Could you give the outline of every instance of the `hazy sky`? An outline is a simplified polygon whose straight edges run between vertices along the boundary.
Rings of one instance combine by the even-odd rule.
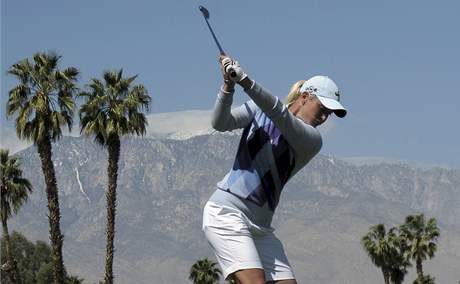
[[[333,130],[325,136],[322,153],[340,156],[376,156],[420,161],[460,168],[460,129],[459,125],[460,89],[457,85],[460,81],[460,1],[394,1],[330,1],[326,0],[304,1],[194,1],[190,0],[146,1],[88,1],[39,1],[1,0],[1,106],[2,148],[11,144],[13,123],[5,120],[5,106],[8,90],[17,82],[5,72],[12,64],[39,51],[54,51],[63,56],[60,67],[75,66],[81,71],[80,82],[82,86],[92,77],[100,77],[105,69],[123,68],[126,75],[140,74],[136,82],[146,85],[153,99],[151,113],[211,109],[221,80],[217,62],[218,52],[197,6],[204,5],[211,13],[210,21],[225,50],[237,59],[250,76],[278,96],[284,98],[293,82],[319,74],[330,75],[341,88],[343,104],[348,107],[349,113],[345,119],[333,118]],[[235,97],[235,103],[242,103],[248,98],[239,90]]]

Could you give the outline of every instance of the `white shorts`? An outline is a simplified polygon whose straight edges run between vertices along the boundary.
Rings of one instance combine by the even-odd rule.
[[[241,269],[259,268],[264,270],[266,281],[275,281],[279,280],[296,279],[288,261],[282,245],[280,241],[274,234],[272,229],[263,228],[254,224],[239,210],[208,201],[204,207],[203,216],[203,230],[207,239],[210,244],[223,271],[225,280],[231,274]]]

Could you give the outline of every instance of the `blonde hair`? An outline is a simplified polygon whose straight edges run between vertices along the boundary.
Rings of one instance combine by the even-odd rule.
[[[288,107],[295,102],[300,95],[301,95],[300,90],[301,86],[303,85],[306,80],[300,80],[295,83],[292,86],[285,100],[285,104],[287,108]]]

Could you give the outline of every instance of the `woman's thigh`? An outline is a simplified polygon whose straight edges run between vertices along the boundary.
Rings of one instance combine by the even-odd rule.
[[[211,246],[222,269],[225,279],[231,274],[237,275],[238,280],[240,277],[243,284],[248,284],[271,281],[294,279],[294,276],[281,243],[277,237],[272,232],[254,233],[253,228],[249,228],[247,223],[241,212],[235,209],[208,202],[204,208],[203,217],[203,230],[207,239]],[[254,282],[246,282],[252,278]]]
[[[263,269],[253,238],[246,223],[238,211],[233,209],[220,206],[213,204],[207,204],[204,209],[203,228],[204,233],[222,269],[225,278],[229,275],[237,271],[257,268],[258,269]]]
[[[283,246],[280,240],[271,232],[261,237],[258,237],[254,239],[257,250],[263,266],[265,272],[265,276],[267,283],[295,283],[295,277],[293,271],[289,262]],[[287,281],[285,282],[279,282],[281,281]]]

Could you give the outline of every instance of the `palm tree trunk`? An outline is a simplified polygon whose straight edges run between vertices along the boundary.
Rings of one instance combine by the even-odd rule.
[[[63,236],[60,229],[60,212],[58,196],[58,191],[55,174],[54,166],[52,160],[51,143],[49,137],[37,143],[38,152],[42,163],[42,169],[45,179],[49,213],[50,239],[52,248],[53,270],[54,283],[59,284],[64,283],[64,267],[62,254]]]
[[[107,227],[106,231],[107,235],[106,256],[105,273],[105,284],[113,284],[113,265],[114,245],[115,225],[116,203],[117,174],[118,170],[118,162],[120,154],[120,141],[118,135],[113,134],[108,137],[108,188],[106,193],[107,203]]]
[[[382,272],[384,279],[385,284],[390,284],[390,273],[384,269],[382,269]]]
[[[7,272],[12,283],[17,284],[21,283],[20,276],[17,266],[16,262],[13,257],[12,254],[11,242],[10,241],[7,222],[6,218],[2,218],[3,236],[6,246],[5,245],[6,253],[6,257],[9,268]]]
[[[418,257],[417,256],[416,263],[417,278],[422,284],[423,276],[422,259]]]

